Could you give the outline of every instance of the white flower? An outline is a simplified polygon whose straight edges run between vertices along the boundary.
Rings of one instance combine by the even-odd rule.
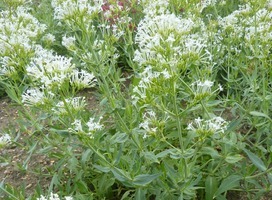
[[[35,106],[42,105],[46,103],[47,101],[51,100],[54,96],[54,94],[50,92],[47,92],[45,93],[44,89],[40,88],[31,88],[27,90],[22,94],[22,103],[26,104],[24,105]]]
[[[83,130],[81,120],[77,119],[75,119],[75,120],[71,125],[75,128],[71,129],[77,132],[83,132]]]
[[[46,42],[47,43],[51,44],[51,43],[55,42],[55,36],[53,34],[49,33],[47,34],[44,36],[43,36],[42,40]]]
[[[101,6],[103,5],[103,0],[94,0],[90,1],[86,0],[64,0],[66,1],[60,0],[51,0],[51,4],[54,9],[54,19],[61,20],[62,20],[69,24],[74,22],[79,21],[84,23],[87,29],[91,26],[92,26],[92,20],[94,15],[102,10]]]
[[[65,35],[64,37],[63,35],[62,41],[62,45],[68,49],[69,50],[73,50],[75,47],[75,43],[76,39],[73,35],[73,37],[68,37]]]
[[[194,82],[191,85],[192,91],[193,91],[196,98],[203,98],[212,94],[212,90],[211,89],[214,83],[212,81],[206,80],[203,82],[199,80]]]
[[[155,126],[156,122],[158,122],[156,115],[156,113],[152,110],[150,110],[146,112],[143,117],[143,122],[139,124],[139,128],[144,130],[145,131],[143,137],[144,139],[157,132],[158,127]]]
[[[72,58],[68,58],[63,56],[55,55],[54,55],[52,51],[46,50],[41,47],[42,46],[37,46],[35,50],[36,55],[32,60],[29,65],[26,66],[26,69],[27,73],[33,80],[35,83],[35,80],[38,85],[44,85],[45,87],[50,89],[55,86],[57,88],[61,88],[62,84],[66,81],[69,81],[70,75],[73,70],[74,70],[75,66],[75,65],[71,63]]]
[[[90,73],[84,70],[79,71],[74,69],[71,75],[70,81],[71,85],[75,86],[78,90],[86,88],[90,88],[94,86],[95,86],[96,81],[97,81],[93,73]]]
[[[167,0],[140,0],[140,2],[144,9],[143,12],[146,16],[151,18],[151,17],[162,14],[165,14],[169,12],[167,8],[169,4],[169,1]]]
[[[187,129],[195,132],[199,134],[204,134],[210,135],[218,133],[224,133],[224,132],[227,128],[227,124],[228,124],[223,118],[219,117],[213,117],[212,119],[206,120],[202,119],[198,117],[192,122],[188,124]]]
[[[41,195],[39,199],[38,197],[37,200],[61,200],[58,194],[51,193],[49,197],[48,195],[47,199],[45,196]],[[73,198],[69,196],[67,196],[63,198],[65,198],[65,200],[73,200]]]
[[[11,139],[10,135],[6,134],[5,134],[1,136],[0,139],[0,146],[3,146],[11,142]]]
[[[103,127],[104,126],[100,124],[101,117],[96,123],[94,118],[90,118],[88,122],[85,124],[88,126],[89,132],[92,132],[90,133],[97,131],[97,130],[101,130]]]
[[[24,55],[30,53],[33,45],[32,42],[39,34],[43,33],[46,28],[45,24],[40,24],[36,18],[29,14],[27,8],[20,6],[10,12],[11,11],[0,11],[0,56],[8,53],[8,55],[17,53],[16,55],[18,58],[18,54],[24,53]]]
[[[58,102],[56,106],[53,108],[52,109],[53,112],[58,115],[61,114],[68,114],[70,110],[76,111],[80,111],[84,109],[86,105],[86,102],[85,97],[72,97],[74,98],[70,98],[66,99],[63,101]]]

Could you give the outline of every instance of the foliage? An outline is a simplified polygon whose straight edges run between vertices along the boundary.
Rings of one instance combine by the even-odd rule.
[[[11,99],[24,108],[25,126],[32,127],[31,134],[39,134],[39,152],[57,160],[51,171],[52,180],[48,191],[40,191],[27,198],[59,198],[55,191],[62,197],[79,199],[226,199],[229,191],[247,192],[248,198],[257,198],[269,191],[271,187],[271,141],[269,133],[272,128],[271,103],[272,96],[271,73],[271,22],[272,12],[271,1],[216,1],[186,1],[140,0],[101,1],[97,0],[79,0],[25,1],[15,0],[10,3],[5,2],[1,4],[0,55],[0,84]],[[93,88],[93,92],[99,103],[99,110],[87,108],[88,101],[81,95],[89,88]],[[10,186],[4,187],[4,183],[0,186],[7,196],[17,195]]]

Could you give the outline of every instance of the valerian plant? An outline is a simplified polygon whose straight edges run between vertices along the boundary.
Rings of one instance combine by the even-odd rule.
[[[23,107],[26,119],[33,129],[31,134],[39,134],[41,149],[36,151],[57,158],[51,174],[52,180],[48,191],[39,191],[28,198],[37,199],[58,199],[62,196],[66,199],[154,199],[226,199],[231,191],[244,192],[248,198],[258,198],[271,188],[271,140],[268,135],[272,125],[270,100],[271,96],[271,1],[262,0],[263,3],[242,1],[223,1],[211,0],[186,2],[159,0],[122,0],[118,1],[86,0],[61,0],[43,1],[39,6],[49,6],[50,23],[45,20],[33,7],[40,3],[18,0],[13,4],[5,2],[1,14],[0,47],[2,51],[0,59],[1,85],[12,99]],[[91,89],[98,102],[90,108],[87,98],[81,94]],[[51,27],[59,27],[57,31]],[[13,194],[6,192],[8,196]]]

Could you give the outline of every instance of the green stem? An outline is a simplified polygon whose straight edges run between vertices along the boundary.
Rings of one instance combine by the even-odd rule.
[[[260,176],[270,173],[272,170],[272,168],[270,168],[265,171],[254,175],[245,177],[245,179],[254,179]]]

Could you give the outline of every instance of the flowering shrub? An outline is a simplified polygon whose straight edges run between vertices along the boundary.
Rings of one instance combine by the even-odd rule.
[[[0,12],[0,41],[0,84],[12,100],[23,106],[25,119],[33,134],[38,133],[41,138],[40,146],[46,146],[40,150],[58,159],[52,174],[49,199],[60,199],[59,195],[72,195],[66,199],[172,199],[225,199],[232,190],[246,192],[249,198],[258,198],[271,189],[271,141],[269,134],[272,127],[271,86],[271,1],[229,1],[195,1],[139,0],[106,1],[100,0],[63,0],[41,1],[51,8],[51,21],[40,22],[39,13],[33,11],[35,0],[31,3],[17,0],[20,4],[11,4],[5,3],[6,9]],[[89,107],[86,91],[95,96],[98,103]],[[48,191],[40,191],[30,197],[38,199],[47,199],[41,193]],[[54,32],[51,23],[60,28],[60,32]]]

